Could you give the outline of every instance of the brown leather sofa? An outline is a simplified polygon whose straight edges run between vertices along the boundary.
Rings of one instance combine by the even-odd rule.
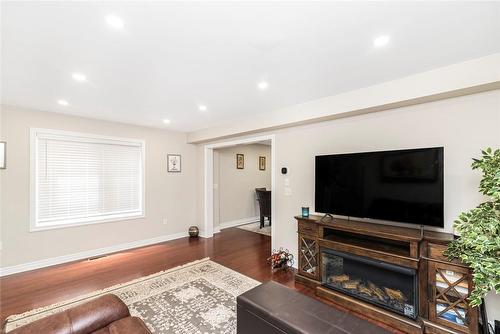
[[[237,297],[237,334],[356,334],[389,334],[390,332],[367,321],[337,309],[280,284],[270,281],[248,291]]]
[[[130,316],[128,308],[116,295],[108,294],[69,309],[38,320],[9,332],[9,334],[110,334],[152,334],[141,319]]]

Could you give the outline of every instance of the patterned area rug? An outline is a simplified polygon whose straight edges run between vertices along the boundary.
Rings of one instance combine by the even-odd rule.
[[[269,224],[266,220],[265,225],[261,230],[260,226],[260,222],[258,222],[237,226],[237,228],[265,235],[270,236],[271,236],[271,226],[267,225]]]
[[[141,317],[153,333],[198,334],[215,333],[236,333],[236,296],[260,284],[256,281],[212,261],[207,258],[184,265],[102,290],[65,302],[34,310],[18,315],[10,316],[7,320],[6,328],[7,332],[13,329],[38,319],[63,310],[106,293],[113,293],[122,299],[128,306],[132,315]]]

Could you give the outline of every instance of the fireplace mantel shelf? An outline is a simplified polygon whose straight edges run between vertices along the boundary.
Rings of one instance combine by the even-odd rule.
[[[365,235],[374,236],[395,240],[412,241],[418,242],[424,240],[432,241],[438,243],[447,243],[454,239],[454,235],[453,234],[434,231],[424,231],[423,237],[422,237],[420,228],[412,228],[382,224],[337,218],[333,218],[316,215],[312,215],[308,217],[295,216],[295,219],[302,221],[307,221],[316,224],[327,226],[333,229]]]

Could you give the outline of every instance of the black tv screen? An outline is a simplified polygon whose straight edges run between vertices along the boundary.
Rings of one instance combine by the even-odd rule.
[[[431,148],[330,155],[316,156],[315,167],[315,212],[362,218],[368,218],[439,227],[443,227],[443,147]]]

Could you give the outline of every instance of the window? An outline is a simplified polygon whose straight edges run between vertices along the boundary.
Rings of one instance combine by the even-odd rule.
[[[144,181],[144,141],[103,137],[78,133],[41,129],[31,129],[31,193],[32,199],[31,230],[37,230],[143,217],[144,213],[143,187]]]

